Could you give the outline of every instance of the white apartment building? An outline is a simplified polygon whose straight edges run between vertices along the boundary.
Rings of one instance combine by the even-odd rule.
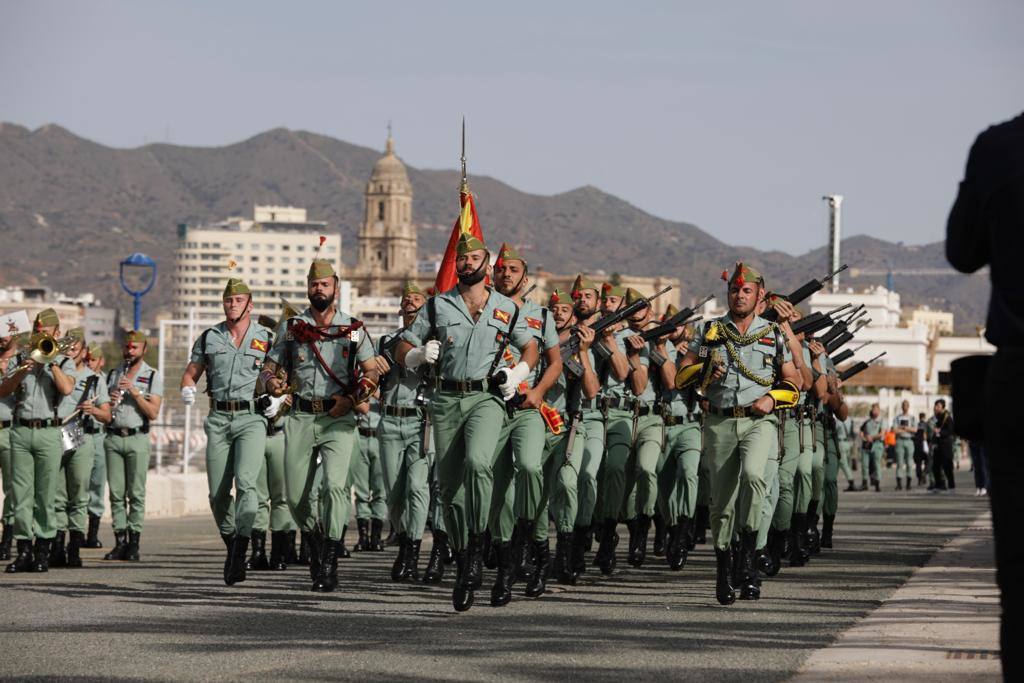
[[[912,323],[919,323],[924,325],[930,329],[936,331],[940,334],[952,335],[954,332],[954,314],[951,312],[931,309],[927,306],[923,306],[914,310],[910,313],[909,320]]]

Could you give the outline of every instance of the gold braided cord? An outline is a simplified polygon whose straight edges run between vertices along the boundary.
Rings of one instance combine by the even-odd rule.
[[[774,323],[769,323],[762,328],[749,332],[745,335],[735,332],[726,325],[717,320],[713,322],[713,327],[716,327],[719,333],[724,334],[726,338],[735,344],[742,346],[746,346],[756,342],[773,331],[776,326]]]
[[[776,371],[773,363],[771,375],[765,379],[757,375],[742,362],[739,355],[731,341],[725,340],[724,345],[737,370],[746,378],[762,386],[768,387],[773,386],[776,378]]]

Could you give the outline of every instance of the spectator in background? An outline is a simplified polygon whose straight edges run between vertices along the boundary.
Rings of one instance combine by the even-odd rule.
[[[918,417],[916,430],[913,437],[915,470],[919,486],[924,486],[928,481],[930,477],[929,449],[930,435],[930,426],[925,413],[921,412]]]
[[[953,419],[946,407],[945,399],[938,399],[934,405],[933,462],[933,476],[935,483],[934,490],[938,491],[955,490],[955,481],[953,463],[953,445],[954,440]]]
[[[988,495],[989,483],[989,474],[985,451],[983,443],[979,441],[969,441],[968,445],[972,466],[976,488],[975,496],[981,496]]]

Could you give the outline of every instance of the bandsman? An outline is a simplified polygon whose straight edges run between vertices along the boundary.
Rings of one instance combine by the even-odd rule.
[[[13,474],[11,460],[10,440],[13,422],[16,399],[15,393],[0,398],[0,472],[4,497],[0,520],[2,524],[2,535],[0,535],[0,560],[9,560],[14,536]],[[17,353],[18,346],[14,335],[0,337],[0,382],[7,373],[9,365]]]
[[[89,484],[88,525],[84,547],[94,549],[103,548],[98,535],[101,520],[106,508],[106,458],[104,448],[105,424],[91,416],[85,420],[84,431],[93,442],[94,461]],[[89,343],[87,353],[87,363],[92,371],[98,375],[100,383],[107,387],[107,377],[104,371],[105,358],[99,343]]]

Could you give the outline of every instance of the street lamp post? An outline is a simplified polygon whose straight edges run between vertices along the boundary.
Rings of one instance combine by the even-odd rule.
[[[140,330],[141,306],[141,298],[151,290],[156,281],[157,265],[155,261],[146,255],[136,252],[120,262],[120,283],[125,292],[133,297],[134,303],[133,330]],[[138,275],[138,279],[141,284],[139,289],[132,289],[126,280],[126,267],[129,273],[134,273]]]

